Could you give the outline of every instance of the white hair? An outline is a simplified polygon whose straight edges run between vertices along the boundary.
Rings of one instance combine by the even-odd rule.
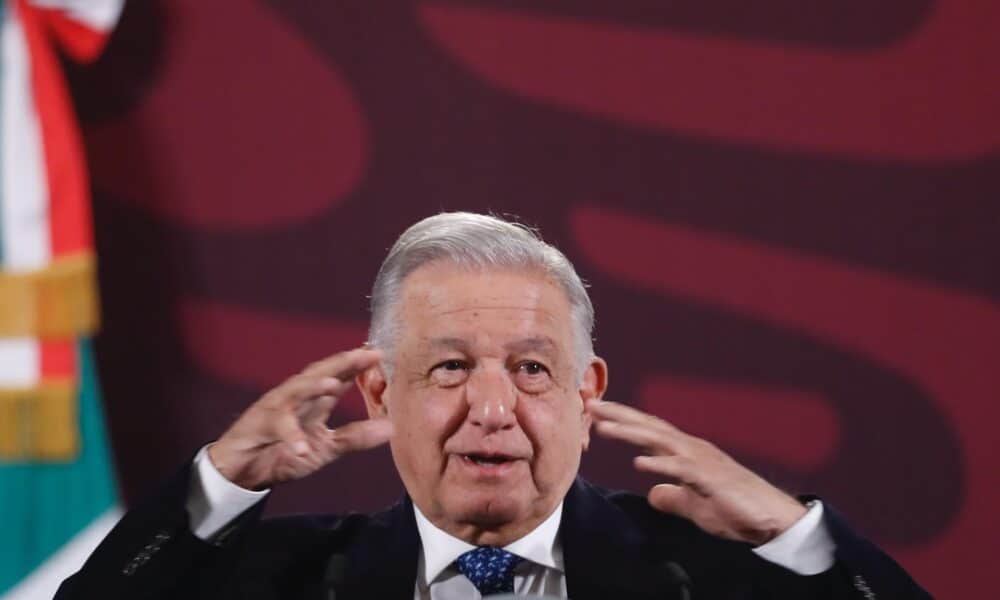
[[[391,376],[394,345],[398,337],[397,307],[402,286],[407,276],[419,268],[435,261],[447,261],[474,270],[511,269],[541,271],[563,290],[569,302],[574,329],[577,375],[581,376],[593,355],[594,309],[583,282],[566,256],[556,248],[542,240],[536,231],[522,224],[501,219],[494,216],[464,212],[439,213],[421,220],[403,232],[389,251],[377,274],[371,296],[371,319],[368,344],[385,352],[387,376]]]

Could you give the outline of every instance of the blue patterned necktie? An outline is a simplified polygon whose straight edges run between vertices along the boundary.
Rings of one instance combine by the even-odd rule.
[[[461,555],[456,559],[456,564],[460,572],[471,581],[483,596],[500,593],[514,593],[514,577],[513,570],[523,559],[501,548],[489,546],[482,546]]]

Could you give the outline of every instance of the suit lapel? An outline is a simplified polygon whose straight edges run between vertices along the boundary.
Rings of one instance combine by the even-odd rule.
[[[588,483],[578,477],[566,497],[560,530],[569,598],[582,600],[618,597],[637,598],[669,598],[671,587],[657,561],[660,554],[652,548],[648,534],[635,525],[632,519]]]
[[[669,598],[671,586],[662,570],[662,550],[658,551],[646,533],[620,508],[583,479],[577,477],[566,496],[560,532],[569,597],[575,600],[602,600],[613,597],[640,598]],[[347,549],[348,564],[340,598],[412,598],[414,590],[420,545],[411,499],[407,497],[390,509],[371,517],[370,521],[358,530],[354,541]]]
[[[412,505],[410,498],[406,497],[390,509],[373,516],[368,524],[358,532],[358,536],[347,552],[348,557],[343,596],[337,598],[412,598],[415,586],[419,548],[419,538]]]

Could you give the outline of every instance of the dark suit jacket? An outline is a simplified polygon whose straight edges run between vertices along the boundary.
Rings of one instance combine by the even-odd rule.
[[[159,495],[129,511],[78,572],[64,582],[56,596],[58,600],[108,598],[151,599],[178,598],[281,600],[326,598],[325,573],[330,556],[340,553],[347,557],[346,573],[336,598],[412,599],[420,545],[411,501],[407,498],[385,511],[373,515],[303,516],[261,520],[262,503],[247,511],[222,531],[213,543],[202,542],[190,532],[185,505],[191,473],[189,465],[173,478]],[[707,535],[689,521],[653,510],[643,497],[627,493],[605,491],[577,478],[566,497],[560,531],[569,596],[575,600],[630,598],[677,598],[678,591],[662,565],[669,560],[682,565],[692,579],[694,599],[748,600],[783,599],[919,599],[929,598],[893,560],[853,532],[833,509],[826,505],[826,522],[837,544],[837,565],[821,575],[802,577],[757,557],[746,544],[726,541]]]

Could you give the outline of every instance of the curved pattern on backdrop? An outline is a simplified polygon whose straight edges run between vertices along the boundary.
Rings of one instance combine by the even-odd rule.
[[[567,252],[591,286],[598,313],[597,349],[612,365],[611,398],[641,406],[712,439],[781,485],[820,493],[842,508],[940,597],[973,596],[991,580],[997,486],[989,427],[1000,415],[992,396],[1000,333],[996,191],[1000,92],[987,57],[996,55],[996,4],[966,0],[815,3],[807,12],[796,2],[694,2],[519,0],[353,2],[180,0],[130,4],[106,55],[93,70],[72,74],[91,159],[106,322],[99,348],[115,447],[126,493],[133,499],[216,435],[248,402],[310,360],[357,343],[366,335],[366,295],[385,249],[406,225],[440,209],[490,210],[521,215]],[[344,462],[275,496],[272,511],[370,508],[393,500],[401,488],[385,450]],[[649,481],[625,468],[632,451],[601,441],[584,457],[585,474],[607,485],[638,488]],[[364,414],[356,397],[346,402],[340,420]]]

